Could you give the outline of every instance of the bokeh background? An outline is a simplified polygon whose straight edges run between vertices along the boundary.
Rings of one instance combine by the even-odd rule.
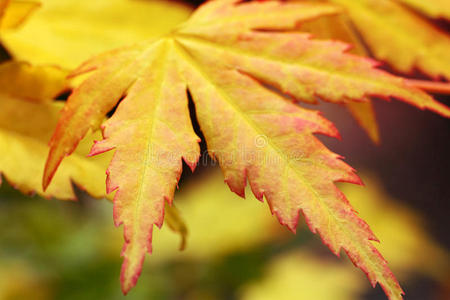
[[[245,200],[229,192],[217,167],[209,160],[194,173],[184,172],[174,200],[188,228],[187,249],[179,252],[180,237],[165,226],[154,233],[154,253],[147,257],[143,273],[137,285],[126,298],[131,299],[240,299],[247,300],[280,299],[386,299],[379,287],[372,289],[363,273],[354,267],[343,254],[341,259],[334,257],[301,221],[296,236],[281,227],[270,213],[266,204],[258,202],[248,192]],[[344,108],[323,103],[316,107],[340,129],[342,141],[322,138],[332,150],[346,157],[346,161],[357,169],[366,184],[365,188],[341,184],[342,189],[382,242],[379,247],[408,295],[405,299],[450,299],[449,235],[450,165],[449,121],[429,112],[424,112],[398,102],[389,103],[380,100],[375,102],[381,135],[381,145],[374,145]],[[0,299],[125,299],[120,290],[119,275],[121,262],[122,230],[113,226],[111,202],[104,200],[94,200],[77,188],[78,202],[67,202],[23,195],[4,182],[0,189]],[[134,5],[122,4],[128,0],[101,1],[47,0],[20,28],[2,36],[3,60],[15,57],[37,63],[54,63],[70,69],[93,54],[165,32],[187,17],[192,9],[202,1],[128,1],[141,3]],[[449,105],[450,97],[436,96],[439,100]],[[63,101],[68,95],[61,95],[59,100]]]

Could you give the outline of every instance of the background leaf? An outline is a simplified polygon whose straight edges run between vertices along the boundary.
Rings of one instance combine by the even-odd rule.
[[[36,9],[40,7],[41,3],[40,1],[28,1],[6,0],[0,0],[0,30],[14,29],[20,26]]]
[[[74,199],[75,195],[72,186],[72,181],[95,197],[103,197],[105,193],[105,169],[109,160],[107,155],[90,160],[86,156],[93,141],[99,134],[90,134],[77,148],[76,155],[66,161],[62,167],[62,172],[56,176],[54,185],[44,192],[38,175],[43,173],[46,157],[49,149],[47,144],[59,118],[59,113],[63,106],[62,102],[53,102],[49,96],[54,96],[68,85],[65,79],[67,72],[51,67],[34,67],[26,63],[14,62],[8,62],[0,65],[0,172],[10,183],[23,192],[29,194],[34,192],[46,197],[56,197],[60,199]]]
[[[55,64],[69,69],[74,68],[93,55],[124,45],[139,42],[167,33],[179,23],[187,19],[192,9],[178,2],[162,0],[152,1],[110,0],[83,1],[75,0],[43,0],[41,8],[30,18],[25,26],[18,31],[5,33],[2,37],[5,45],[12,53],[15,58],[28,61],[34,64]]]

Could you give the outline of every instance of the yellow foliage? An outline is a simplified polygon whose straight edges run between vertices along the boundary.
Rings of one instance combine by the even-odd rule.
[[[291,0],[289,1],[327,2],[335,4],[341,7],[344,15],[350,19],[352,25],[348,28],[337,22],[330,23],[320,31],[326,32],[329,38],[343,40],[355,46],[358,50],[363,49],[364,45],[368,46],[375,58],[386,62],[396,70],[406,74],[413,74],[417,69],[433,78],[444,77],[450,80],[450,37],[447,32],[438,28],[428,19],[419,13],[415,12],[413,8],[415,8],[431,17],[450,17],[450,1],[446,0],[321,0]],[[353,31],[354,37],[353,42],[345,37],[347,30]],[[321,35],[317,28],[313,33]]]
[[[62,107],[61,103],[35,103],[0,94],[0,171],[7,180],[15,187],[25,193],[31,193],[35,192],[45,197],[55,197],[61,199],[75,199],[71,183],[72,179],[78,185],[86,190],[95,197],[103,197],[105,193],[105,171],[108,160],[105,155],[98,158],[87,158],[88,150],[94,139],[101,138],[99,134],[87,137],[76,152],[74,158],[68,158],[66,163],[61,167],[65,170],[55,176],[55,181],[45,192],[42,190],[40,174],[42,174],[45,162],[49,149],[47,144],[58,119],[59,112]]]
[[[413,13],[407,8],[390,0],[329,0],[332,2],[341,5],[346,11],[377,59],[385,61],[398,70],[404,73],[412,73],[414,69],[418,69],[433,77],[445,76],[448,80],[450,76],[450,36],[443,31],[437,29],[434,25],[418,15]]]
[[[34,64],[56,64],[66,68],[73,68],[93,55],[114,48],[128,44],[138,42],[167,33],[179,23],[183,21],[189,16],[192,9],[177,2],[161,0],[145,1],[119,0],[42,0],[42,6],[21,30],[4,33],[3,38],[4,42],[16,58],[29,61]]]
[[[6,0],[0,0],[0,30],[17,28],[19,26],[27,19],[32,12],[40,6],[40,1],[28,1]]]
[[[105,170],[110,156],[104,155],[94,158],[86,158],[94,139],[102,138],[98,133],[87,137],[79,146],[74,157],[67,160],[63,167],[63,171],[56,176],[56,181],[45,193],[42,189],[41,178],[49,148],[47,144],[59,118],[59,113],[64,103],[52,102],[48,97],[55,94],[67,85],[65,79],[65,72],[49,67],[33,67],[24,63],[11,62],[0,65],[0,173],[14,186],[26,194],[36,192],[40,195],[47,197],[53,196],[62,199],[74,199],[75,197],[71,184],[72,180],[95,197],[102,197],[106,194],[105,183]]]
[[[275,299],[280,300],[305,299],[324,300],[343,300],[354,299],[364,290],[365,284],[364,279],[358,273],[342,264],[326,258],[321,258],[305,251],[299,251],[284,255],[272,261],[266,271],[266,276],[260,281],[252,284],[244,288],[242,294],[242,300],[271,300]]]
[[[66,78],[67,74],[68,73],[59,68],[51,66],[33,66],[25,62],[8,61],[0,65],[0,93],[9,95],[13,97],[40,102],[49,102],[61,92],[69,87]]]
[[[94,139],[101,139],[98,133],[90,135],[82,141],[74,154],[63,162],[51,185],[46,192],[42,191],[40,178],[49,149],[47,143],[56,124],[62,105],[50,100],[67,87],[64,70],[52,67],[34,67],[25,63],[10,62],[0,66],[0,173],[17,188],[26,193],[36,192],[42,196],[73,200],[72,180],[97,198],[105,195],[105,168],[111,156],[105,154],[88,160],[86,156]],[[164,1],[103,0],[94,2],[46,0],[43,8],[22,31],[4,33],[6,44],[17,57],[41,63],[56,63],[68,68],[74,67],[93,54],[128,43],[132,43],[165,33],[189,15],[189,8]],[[244,200],[230,193],[217,171],[199,184],[189,186],[175,198],[189,229],[189,245],[186,251],[176,256],[192,259],[209,259],[216,256],[247,249],[277,238],[276,220],[267,213],[267,209],[247,191],[248,199]],[[355,186],[344,185],[343,189],[382,242],[380,249],[390,261],[394,270],[402,272],[421,271],[440,278],[448,266],[448,255],[434,243],[420,226],[419,218],[405,208],[384,200],[388,198],[375,183],[368,191]],[[325,263],[306,253],[296,253],[277,259],[269,269],[266,280],[245,290],[243,299],[291,299],[295,298],[316,299],[347,299],[361,291],[360,274],[340,265]],[[400,34],[404,24],[418,29],[416,38],[398,39],[388,45],[381,44],[386,35],[367,31],[380,22],[377,15],[362,4],[351,4],[345,0],[332,0],[348,8],[349,13],[378,57],[389,61],[401,71],[407,72],[416,66],[434,76],[443,75],[440,62],[436,58],[450,46],[447,39],[440,39],[438,34],[431,36],[413,25],[413,17],[405,14],[402,8],[386,0],[380,1],[398,13],[401,27],[395,28]],[[355,52],[361,54],[365,52],[344,16],[322,18],[303,27],[323,38],[336,38],[357,44]],[[1,28],[16,28],[37,6],[36,2],[24,1],[18,6],[11,5],[6,8],[7,1],[0,2]],[[162,233],[154,236],[156,253],[151,261],[163,261],[174,258],[179,240],[163,228]],[[374,140],[378,140],[378,133],[371,103],[354,103],[348,107]],[[181,234],[184,240],[188,230],[176,210],[167,209],[166,220],[171,229]],[[398,58],[391,53],[410,46],[424,55],[417,60],[417,53]],[[441,41],[436,45],[423,40]]]

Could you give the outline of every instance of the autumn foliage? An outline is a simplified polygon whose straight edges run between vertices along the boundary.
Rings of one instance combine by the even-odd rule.
[[[247,183],[258,200],[265,201],[280,223],[295,232],[300,218],[304,219],[311,231],[318,234],[331,251],[338,256],[343,249],[355,266],[363,270],[373,286],[379,283],[390,299],[402,299],[403,291],[374,242],[379,241],[335,184],[339,182],[362,184],[354,169],[326,147],[317,135],[339,138],[338,129],[317,111],[302,107],[302,103],[314,104],[323,101],[345,105],[375,143],[380,141],[372,100],[397,100],[450,118],[450,109],[426,92],[447,90],[450,76],[450,36],[434,24],[431,18],[450,19],[450,8],[445,1],[343,0],[317,1],[259,1],[213,0],[201,6],[185,21],[166,34],[94,56],[69,73],[59,68],[32,66],[21,61],[0,64],[0,91],[2,95],[0,114],[0,144],[10,146],[6,153],[9,157],[35,157],[28,161],[28,174],[17,176],[15,160],[1,161],[0,170],[6,179],[25,193],[35,191],[47,197],[74,199],[71,181],[94,196],[113,198],[115,225],[123,225],[125,242],[122,253],[124,259],[121,276],[122,289],[125,294],[137,283],[146,254],[152,252],[153,227],[163,225],[166,204],[171,206],[184,163],[194,172],[200,156],[200,139],[193,129],[189,105],[191,98],[210,156],[220,164],[225,182],[231,191],[244,198]],[[64,107],[50,99],[74,87]],[[386,72],[375,59],[385,62],[402,77]],[[15,1],[2,1],[0,7],[3,14],[14,5]],[[428,77],[429,81],[411,80],[414,71]],[[9,42],[13,51],[18,39],[12,35]],[[13,86],[7,79],[12,73],[15,79]],[[43,185],[39,182],[43,172]]]

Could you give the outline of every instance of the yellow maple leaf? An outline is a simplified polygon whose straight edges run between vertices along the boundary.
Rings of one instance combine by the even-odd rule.
[[[55,64],[70,69],[75,67],[93,55],[129,43],[133,43],[166,33],[189,16],[191,8],[180,3],[166,0],[150,1],[110,0],[43,0],[41,7],[22,29],[12,32],[5,32],[2,37],[5,45],[17,59],[29,61],[33,64]]]
[[[407,8],[392,0],[328,0],[331,2],[342,6],[348,14],[376,58],[387,62],[396,69],[404,73],[411,73],[417,69],[434,78],[443,77],[450,79],[450,36],[424,18],[413,13]]]
[[[50,67],[33,67],[25,63],[17,62],[10,62],[0,65],[0,173],[15,187],[25,193],[37,193],[45,197],[55,197],[61,199],[74,199],[75,197],[72,186],[72,181],[95,197],[103,197],[105,193],[105,170],[108,160],[107,156],[97,158],[93,160],[87,159],[90,145],[95,138],[99,139],[99,133],[88,136],[79,146],[74,157],[69,159],[64,165],[61,174],[57,175],[57,183],[44,192],[42,188],[39,174],[43,173],[48,147],[48,142],[59,118],[59,113],[63,106],[62,102],[52,102],[48,97],[56,94],[67,86],[65,79],[66,75],[64,71]]]

